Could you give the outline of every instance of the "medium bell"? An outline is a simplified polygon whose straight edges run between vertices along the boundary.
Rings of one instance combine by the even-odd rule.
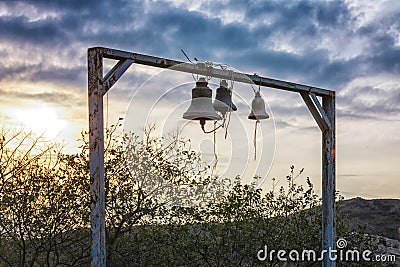
[[[228,112],[235,111],[237,110],[237,107],[233,104],[232,99],[232,94],[230,89],[228,89],[228,84],[226,80],[221,80],[219,89],[217,87],[215,100],[213,106],[215,110],[223,114],[223,115]]]
[[[255,95],[255,97],[252,101],[252,108],[251,112],[248,116],[248,119],[253,120],[260,120],[267,119],[270,117],[269,116],[265,110],[265,103],[263,99],[262,99],[259,91],[257,91]]]
[[[183,119],[194,120],[199,120],[203,126],[206,120],[218,120],[222,119],[214,109],[212,105],[212,90],[208,87],[208,83],[205,78],[201,77],[196,83],[196,87],[192,89],[192,100],[190,105],[187,111],[183,115]]]

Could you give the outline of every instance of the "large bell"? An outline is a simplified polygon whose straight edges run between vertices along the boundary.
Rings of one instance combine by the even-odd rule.
[[[215,100],[213,106],[215,110],[224,114],[228,112],[235,111],[237,110],[237,107],[233,104],[232,99],[232,94],[230,89],[228,89],[228,84],[226,80],[221,80],[219,89],[217,87]]]
[[[268,119],[269,117],[265,109],[265,103],[263,99],[261,97],[260,92],[257,91],[255,95],[255,97],[252,101],[252,108],[251,112],[248,116],[248,119],[253,120],[259,120]]]
[[[187,111],[183,115],[183,119],[194,120],[199,120],[203,126],[206,120],[218,120],[222,119],[214,109],[212,105],[212,90],[208,87],[208,83],[205,78],[201,77],[196,83],[196,87],[192,89],[192,100],[190,105]]]

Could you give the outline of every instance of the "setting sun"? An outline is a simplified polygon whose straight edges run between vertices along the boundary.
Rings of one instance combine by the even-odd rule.
[[[58,136],[66,126],[66,121],[59,118],[55,109],[51,107],[43,107],[39,108],[35,108],[19,109],[14,112],[15,120],[21,124],[27,130],[39,135],[43,134],[46,138],[50,138],[52,139]]]

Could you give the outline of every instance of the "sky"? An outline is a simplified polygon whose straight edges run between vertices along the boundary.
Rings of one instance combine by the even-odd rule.
[[[45,132],[45,136],[50,139],[64,140],[68,149],[75,149],[81,131],[88,129],[87,76],[87,48],[100,46],[185,61],[181,48],[193,59],[223,64],[230,69],[271,78],[305,84],[336,91],[337,190],[347,198],[358,196],[366,198],[400,198],[400,134],[400,1],[182,1],[104,1],[51,1],[33,0],[29,1],[0,1],[0,123],[6,127],[22,127],[37,133]],[[251,85],[232,83],[234,95],[233,99],[239,110],[232,114],[226,140],[224,131],[219,131],[216,136],[218,168],[222,176],[242,175],[244,180],[256,174],[263,176],[261,187],[269,189],[273,177],[283,185],[292,164],[298,169],[305,168],[303,177],[298,178],[301,184],[308,175],[319,193],[321,185],[321,135],[318,127],[300,96],[296,93],[267,88],[260,88],[271,118],[261,122],[257,132],[257,159],[253,158],[254,122],[247,120],[249,105],[254,95]],[[189,74],[137,65],[132,65],[104,98],[106,124],[111,125],[123,116],[125,130],[139,131],[147,122],[155,123],[162,134],[178,129],[193,142],[193,148],[203,153],[204,160],[212,162],[214,136],[201,133],[199,125],[180,118],[190,103],[190,91],[194,86],[194,78]],[[209,85],[215,92],[220,80],[210,79]],[[116,62],[104,61],[107,70]],[[211,129],[213,124],[207,123],[206,128]]]

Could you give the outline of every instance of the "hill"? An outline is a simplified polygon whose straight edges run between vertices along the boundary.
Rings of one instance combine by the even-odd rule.
[[[381,235],[393,239],[400,240],[400,199],[375,199],[367,200],[359,197],[347,200],[345,200],[339,208],[339,213],[347,216],[351,225],[354,226],[358,224],[367,226],[367,233],[374,235]]]

